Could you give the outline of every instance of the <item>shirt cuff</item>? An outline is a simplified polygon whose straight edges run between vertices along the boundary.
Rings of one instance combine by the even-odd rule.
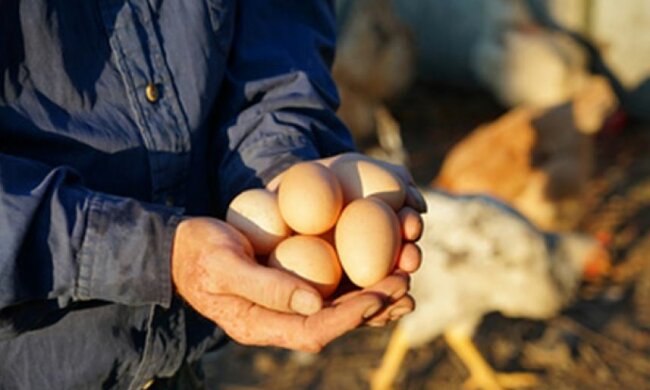
[[[182,217],[182,210],[144,203],[131,199],[93,193],[90,200],[85,230],[79,254],[80,268],[77,285],[77,298],[83,300],[95,299],[130,305],[158,304],[168,309],[172,299],[171,262],[172,244],[176,228]]]

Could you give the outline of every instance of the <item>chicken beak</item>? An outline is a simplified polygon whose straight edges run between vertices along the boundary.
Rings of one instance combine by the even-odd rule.
[[[611,258],[607,249],[601,245],[597,245],[588,253],[583,269],[583,278],[587,281],[597,281],[609,276],[612,270]]]

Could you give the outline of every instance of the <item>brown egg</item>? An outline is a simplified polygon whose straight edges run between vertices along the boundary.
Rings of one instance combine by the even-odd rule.
[[[335,225],[343,205],[343,195],[339,184],[334,174],[327,168],[317,163],[309,162],[304,162],[295,165],[286,171],[283,175],[280,182],[278,192],[279,207],[282,216],[288,225],[298,233],[313,235],[324,233]]]
[[[335,235],[336,248],[342,267],[346,274],[353,283],[361,287],[367,287],[381,280],[391,272],[395,266],[401,245],[401,236],[398,218],[392,209],[381,200],[373,198],[356,199],[345,207],[336,226]]]
[[[358,160],[342,159],[332,164],[331,169],[336,175],[341,185],[344,196],[344,203],[346,204],[356,199],[369,197],[371,196],[379,198],[391,206],[394,210],[398,210],[403,206],[405,198],[405,187],[401,180],[388,170],[373,162],[365,160]]]
[[[305,280],[315,287],[321,294],[325,298],[331,295],[336,289],[341,279],[342,274],[342,270],[334,248],[328,243],[322,239],[314,236],[307,236],[297,235],[288,238],[280,243],[270,255],[268,264],[272,267],[289,271]]]
[[[226,221],[236,228],[246,236],[253,246],[255,253],[261,255],[268,255],[275,247],[280,242],[291,234],[291,230],[281,217],[278,205],[276,194],[264,189],[251,189],[241,193],[230,202],[226,217]]]

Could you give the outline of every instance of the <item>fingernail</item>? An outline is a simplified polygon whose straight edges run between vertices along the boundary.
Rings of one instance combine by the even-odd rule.
[[[389,318],[391,318],[391,320],[399,318],[413,311],[411,309],[407,307],[397,307],[395,308],[389,312]]]
[[[388,320],[384,320],[380,322],[372,322],[372,321],[365,324],[371,327],[382,327],[387,325]]]
[[[290,303],[290,308],[294,311],[300,314],[305,315],[309,315],[313,314],[317,312],[321,309],[322,302],[321,297],[309,291],[297,289],[292,295]]]
[[[363,318],[366,319],[370,318],[378,313],[383,307],[384,306],[380,303],[375,303],[366,310],[363,315]]]

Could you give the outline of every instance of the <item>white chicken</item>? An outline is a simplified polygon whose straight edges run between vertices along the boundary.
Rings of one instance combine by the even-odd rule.
[[[550,234],[539,230],[519,213],[499,201],[486,196],[455,196],[435,190],[423,190],[429,211],[424,217],[424,232],[420,242],[423,253],[423,267],[413,275],[412,293],[417,303],[416,310],[401,320],[395,329],[380,368],[374,372],[371,385],[374,390],[390,388],[408,348],[422,345],[443,334],[448,344],[467,365],[473,386],[489,390],[532,385],[536,379],[532,374],[522,373],[496,374],[481,356],[470,339],[485,314],[498,311],[506,316],[534,319],[549,319],[572,301],[584,275],[602,274],[609,268],[608,252],[591,236],[576,233]]]
[[[520,104],[537,107],[546,107],[566,101],[582,88],[589,76],[587,51],[567,33],[546,28],[535,21],[527,7],[527,2],[519,0],[491,0],[486,3],[486,13],[480,37],[473,50],[471,67],[478,80],[491,91],[500,102],[507,107],[512,107]]]

